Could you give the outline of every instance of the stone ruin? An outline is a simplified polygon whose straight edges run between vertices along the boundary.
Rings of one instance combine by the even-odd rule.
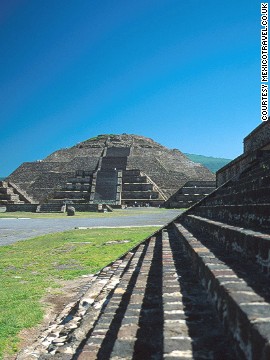
[[[30,348],[26,349],[18,360],[31,358],[63,360],[106,359],[228,359],[265,360],[270,358],[270,170],[270,120],[255,129],[244,141],[244,153],[220,170],[217,175],[220,187],[125,254],[98,272],[75,303],[69,305]]]
[[[6,204],[10,210],[23,209],[32,211],[34,204],[40,204],[39,211],[59,211],[64,204],[73,204],[78,211],[90,210],[98,204],[119,205],[160,206],[188,181],[214,181],[214,175],[202,165],[191,161],[182,153],[178,149],[170,150],[148,138],[142,136],[122,134],[123,135],[101,135],[78,144],[70,148],[58,150],[42,160],[24,163],[11,174],[5,181],[0,184],[0,201],[2,205]]]
[[[164,205],[168,208],[188,208],[196,203],[215,190],[216,186],[216,181],[188,181],[177,191],[168,199],[166,201]]]

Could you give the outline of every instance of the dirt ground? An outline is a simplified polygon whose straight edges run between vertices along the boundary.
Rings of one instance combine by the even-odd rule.
[[[77,299],[77,295],[81,288],[88,283],[92,279],[92,275],[87,276],[83,276],[77,279],[68,281],[62,281],[58,284],[62,286],[57,294],[49,294],[44,298],[41,301],[44,306],[46,310],[42,323],[37,326],[33,328],[27,329],[22,330],[19,335],[20,340],[19,347],[20,350],[26,348],[34,343],[42,332],[46,330],[48,326],[61,312],[65,307],[67,305]],[[17,353],[13,355],[8,355],[4,356],[3,360],[16,360]]]

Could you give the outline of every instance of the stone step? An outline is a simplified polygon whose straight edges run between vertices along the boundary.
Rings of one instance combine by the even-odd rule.
[[[220,196],[241,193],[245,193],[249,191],[255,191],[261,188],[269,188],[270,186],[270,177],[268,176],[266,177],[261,177],[253,179],[253,178],[248,181],[244,183],[240,183],[235,181],[233,181],[225,187],[220,189],[219,190],[217,194]]]
[[[62,189],[62,190],[67,191],[89,191],[90,189],[90,185],[89,183],[85,184],[73,183],[67,183]]]
[[[228,194],[223,194],[219,195],[219,191],[208,198],[206,200],[204,203],[206,205],[220,205],[227,204],[225,205],[244,204],[253,204],[251,203],[257,204],[270,203],[270,187],[265,187],[255,190],[251,190],[243,192],[234,193],[230,191],[229,192]]]
[[[76,198],[74,199],[84,198],[88,196],[90,196],[90,194],[87,190],[83,191],[79,190],[73,190],[69,191],[57,191],[54,196],[55,199],[62,199],[69,198],[69,199]]]
[[[239,178],[239,182],[246,182],[247,179],[253,179],[257,177],[270,175],[269,174],[270,164],[270,159],[266,159],[268,160],[261,160],[250,169],[248,169],[241,174]]]
[[[121,268],[116,277],[115,281],[110,283],[109,290],[111,291],[103,292],[101,300],[104,306],[100,306],[95,311],[92,307],[83,318],[81,326],[78,328],[77,333],[72,334],[72,340],[71,340],[73,352],[78,359],[97,352],[104,339],[107,334],[110,334],[111,322],[116,322],[115,326],[117,326],[117,319],[119,316],[118,312],[119,306],[123,304],[123,296],[129,296],[130,292],[130,288],[136,280],[146,249],[144,244],[141,244],[136,250],[132,257],[129,256],[127,260]],[[67,348],[59,349],[63,354],[67,353],[69,348],[67,344]],[[83,330],[84,337],[81,336]]]
[[[122,191],[152,191],[153,187],[153,185],[148,183],[126,183],[122,185]]]
[[[261,180],[266,179],[264,180],[266,185],[269,185],[269,170],[264,170],[262,171],[258,171],[258,173],[257,174],[249,173],[242,176],[242,178],[240,174],[240,177],[236,179],[232,179],[232,183],[231,184],[240,188],[245,189],[248,185],[256,187],[261,184]]]
[[[216,186],[216,182],[214,181],[205,181],[201,180],[203,181],[189,181],[184,185],[191,187],[195,187],[193,186],[200,187],[208,187],[215,188]]]
[[[157,207],[161,207],[164,206],[164,201],[159,199],[122,199],[122,203],[123,203],[128,206],[147,206],[148,204],[151,206]]]
[[[21,200],[19,199],[19,195],[18,194],[10,193],[12,194],[5,193],[7,194],[0,193],[0,201],[3,200],[17,201]]]
[[[129,176],[127,175],[123,175],[123,183],[147,183],[147,177],[145,176],[139,176],[133,175]]]
[[[245,186],[246,184],[254,182],[257,179],[261,177],[269,176],[270,163],[270,159],[265,160],[261,159],[258,159],[254,164],[249,166],[239,174],[238,175],[236,179],[233,179],[233,182],[237,182],[238,184],[242,184]],[[234,172],[235,171],[232,171],[228,179],[234,174],[238,173],[238,171]]]
[[[75,173],[76,178],[80,179],[85,178],[87,179],[88,177],[88,179],[91,178],[92,174],[93,176],[93,171],[87,171],[81,170],[77,170]],[[94,168],[96,168],[96,161],[98,160],[94,160]]]
[[[228,340],[218,320],[215,310],[207,299],[207,294],[191,272],[187,263],[183,264],[185,257],[181,248],[175,248],[179,243],[178,238],[164,230],[146,244],[145,254],[135,274],[124,276],[119,285],[120,289],[111,299],[103,315],[99,319],[93,331],[76,357],[77,360],[90,359],[147,359],[154,358],[159,359],[182,358],[210,358],[214,351],[216,360],[225,354],[227,359],[235,359],[228,345]],[[190,273],[181,284],[179,280],[184,271]]]
[[[195,203],[201,199],[202,198],[198,198],[197,201],[186,201],[188,200],[184,201],[169,201],[166,203],[166,207],[173,208],[178,208],[182,209],[181,208],[185,209],[190,207]]]
[[[127,165],[127,157],[107,157],[107,156],[102,158],[101,169],[102,170],[115,170],[113,169],[121,170],[125,170]]]
[[[152,238],[147,245],[146,249],[138,254],[131,265],[130,271],[126,272],[123,276],[111,299],[104,312],[100,318],[92,333],[87,340],[78,357],[78,360],[85,357],[86,354],[96,355],[96,357],[103,358],[122,356],[128,358],[132,358],[133,349],[136,339],[136,333],[138,329],[140,310],[140,306],[142,302],[147,279],[153,256],[153,252],[156,238]]]
[[[70,177],[69,179],[68,177],[67,183],[78,184],[90,184],[92,180],[92,177]]]
[[[140,176],[140,172],[141,173],[139,169],[134,169],[130,170],[123,170],[123,177],[128,176]]]
[[[193,266],[197,273],[201,282],[207,290],[208,296],[215,305],[221,320],[233,340],[231,346],[237,346],[245,359],[266,359],[270,358],[270,309],[269,278],[266,279],[262,275],[254,279],[258,273],[254,272],[254,267],[250,263],[251,269],[240,261],[236,255],[233,262],[229,263],[228,253],[222,257],[222,250],[219,254],[221,259],[203,243],[181,224],[177,223],[175,227],[179,235],[179,241],[182,240],[186,250],[192,260]],[[257,287],[257,281],[260,281],[261,287]],[[259,279],[264,278],[264,285]],[[206,233],[204,239],[209,239]],[[209,242],[216,244],[213,240]],[[236,359],[241,358],[240,354]]]
[[[196,215],[188,215],[181,218],[181,223],[194,233],[195,236],[207,236],[212,240],[223,246],[226,251],[236,253],[242,262],[251,261],[255,264],[257,264],[261,271],[266,273],[270,273],[270,235],[252,230],[245,229],[242,227],[230,225],[223,222],[212,220]]]
[[[40,212],[61,212],[61,211],[63,204],[61,203],[45,203],[47,204],[42,204],[40,207],[39,213]]]
[[[4,205],[11,204],[15,205],[18,204],[24,204],[24,202],[19,200],[13,201],[15,200],[6,199],[8,200],[0,200],[0,205]]]
[[[121,196],[123,200],[127,199],[128,200],[133,199],[137,200],[142,199],[158,199],[159,197],[159,193],[154,191],[122,191],[122,192]]]
[[[66,198],[52,199],[49,200],[50,204],[61,204],[63,205],[65,203],[69,205],[76,204],[83,204],[88,203],[89,199],[85,200],[85,198],[72,198],[64,197]]]
[[[202,205],[198,207],[193,209],[193,214],[210,219],[224,222],[231,225],[238,225],[241,221],[241,226],[257,231],[263,232],[270,233],[270,217],[269,215],[270,203],[268,204],[257,204],[235,205],[218,205],[208,206]]]
[[[180,202],[182,201],[186,202],[190,202],[194,203],[205,197],[205,195],[199,194],[177,194],[173,197],[172,201],[176,201],[175,200]]]
[[[9,187],[0,187],[0,194],[3,194],[14,195],[14,191],[13,188]]]
[[[218,315],[213,305],[209,300],[207,291],[199,280],[197,273],[192,270],[192,264],[191,259],[187,254],[184,244],[180,240],[178,235],[171,225],[162,233],[163,243],[163,258],[162,262],[163,274],[163,316],[164,322],[163,333],[164,359],[183,359],[187,358],[198,359],[234,359],[238,358],[237,354],[232,350],[229,337],[225,334],[223,327],[218,318]]]
[[[130,155],[130,148],[128,147],[108,147],[106,153],[106,157],[119,157],[121,158],[126,157]]]
[[[200,186],[194,187],[189,187],[185,186],[181,189],[181,193],[185,195],[190,195],[195,194],[195,195],[199,194],[206,195],[210,194],[214,189],[215,191],[215,187],[198,187]]]

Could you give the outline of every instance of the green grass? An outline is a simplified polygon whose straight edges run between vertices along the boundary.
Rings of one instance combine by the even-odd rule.
[[[0,360],[4,354],[14,354],[18,349],[18,334],[22,329],[35,326],[42,321],[45,310],[40,300],[52,289],[59,289],[59,280],[71,280],[83,275],[94,273],[124,253],[158,229],[157,227],[121,229],[106,229],[74,230],[61,233],[46,235],[0,247],[0,255],[1,259],[0,270]],[[112,240],[129,240],[129,243],[115,244],[105,244]]]
[[[104,218],[111,217],[128,216],[139,215],[147,213],[147,214],[165,212],[169,210],[162,208],[137,208],[130,210],[115,210],[112,212],[101,213],[95,212],[76,212],[75,217],[86,218]],[[21,212],[0,212],[0,218],[19,218],[23,217],[30,218],[65,218],[67,217],[66,213],[43,213]]]

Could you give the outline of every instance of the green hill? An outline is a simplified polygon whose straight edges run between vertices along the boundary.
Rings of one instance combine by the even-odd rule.
[[[231,161],[231,159],[219,158],[203,156],[204,155],[200,155],[185,153],[185,154],[188,158],[194,162],[199,163],[203,165],[209,169],[210,171],[214,172],[214,173],[227,164]]]

